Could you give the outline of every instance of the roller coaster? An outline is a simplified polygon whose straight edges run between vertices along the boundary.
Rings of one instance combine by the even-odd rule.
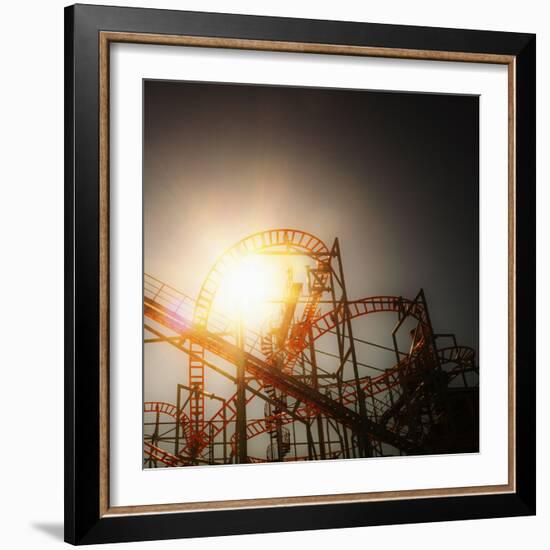
[[[177,367],[185,366],[186,375],[176,387],[174,401],[144,401],[143,458],[145,468],[337,459],[470,452],[478,451],[478,369],[473,348],[458,345],[454,335],[434,333],[423,289],[412,298],[397,296],[372,296],[355,300],[348,297],[339,241],[337,237],[330,248],[315,235],[296,229],[272,229],[249,235],[225,251],[210,269],[195,299],[148,274],[144,274],[144,345],[167,345],[182,352]],[[294,258],[302,262],[299,275],[289,268],[283,295],[274,305],[275,314],[258,329],[246,327],[239,316],[223,314],[216,310],[216,298],[227,274],[246,258],[253,256]],[[358,327],[372,326],[377,337],[384,333],[383,343],[358,337]],[[213,377],[219,382],[210,387]]]

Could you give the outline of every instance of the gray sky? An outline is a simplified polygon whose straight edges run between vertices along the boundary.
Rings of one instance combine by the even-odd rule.
[[[478,97],[464,96],[155,81],[144,82],[144,229],[145,271],[195,297],[205,276],[222,251],[247,235],[263,229],[289,227],[311,232],[330,244],[339,237],[350,299],[387,294],[413,298],[421,287],[425,289],[435,332],[455,332],[460,343],[478,348]],[[186,361],[178,351],[146,348],[145,398],[174,401],[174,383],[187,375]],[[364,323],[367,338],[379,330]],[[146,366],[154,363],[154,372]]]

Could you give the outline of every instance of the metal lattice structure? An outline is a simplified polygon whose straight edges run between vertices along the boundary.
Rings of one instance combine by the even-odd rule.
[[[338,238],[329,248],[322,240],[306,232],[292,229],[275,229],[252,234],[227,250],[211,268],[195,300],[146,273],[144,280],[144,316],[145,344],[167,344],[182,351],[182,361],[187,361],[187,378],[176,386],[174,403],[144,402],[144,467],[170,467],[196,465],[330,459],[398,455],[450,453],[478,451],[478,371],[473,348],[458,345],[453,335],[434,333],[424,293],[421,289],[415,297],[383,296],[349,299]],[[261,332],[247,329],[237,321],[215,312],[214,304],[219,287],[228,271],[245,257],[255,254],[278,255],[305,259],[305,280],[296,282],[289,273],[286,294],[280,302],[277,321]],[[388,336],[391,346],[357,338],[355,323],[382,318],[392,318]],[[375,358],[384,353],[392,359],[379,367],[364,363],[358,346],[375,349]],[[208,382],[209,372],[225,378],[227,391],[222,394],[210,391]],[[248,452],[259,440],[265,444],[265,454]]]

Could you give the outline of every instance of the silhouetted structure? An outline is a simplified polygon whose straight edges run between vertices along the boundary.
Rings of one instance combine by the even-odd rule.
[[[478,383],[474,349],[458,345],[453,335],[434,333],[424,293],[422,289],[412,300],[398,296],[375,296],[356,300],[348,297],[338,238],[329,249],[319,238],[298,229],[271,229],[247,237],[226,251],[212,268],[195,300],[149,275],[145,274],[144,319],[147,344],[164,342],[186,353],[188,358],[188,381],[177,385],[175,403],[144,402],[144,463],[146,467],[330,459],[381,456],[474,452],[478,450]],[[238,321],[215,313],[212,307],[221,282],[229,269],[250,254],[303,256],[308,262],[306,282],[295,282],[289,272],[286,295],[281,302],[277,323],[260,334],[244,328]],[[366,368],[370,374],[375,367],[360,362],[352,320],[383,313],[394,315],[395,322],[391,331],[392,346],[360,341],[394,357],[393,364],[374,376],[362,374]],[[208,391],[206,374],[211,369],[226,378],[234,393],[221,396]],[[252,456],[248,451],[250,440],[262,435],[268,441],[265,456]],[[250,418],[250,403],[261,398],[265,403],[262,417]],[[330,339],[333,353],[318,349],[318,342]],[[214,412],[209,412],[204,400],[219,404]]]

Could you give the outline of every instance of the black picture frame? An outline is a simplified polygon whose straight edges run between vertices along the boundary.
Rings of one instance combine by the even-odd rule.
[[[535,86],[536,38],[531,34],[313,20],[86,5],[76,5],[65,8],[65,541],[74,544],[83,544],[286,531],[532,515],[536,509],[535,454]],[[515,270],[516,367],[515,390],[515,491],[509,493],[377,501],[146,514],[102,515],[100,503],[100,276],[100,124],[100,31],[205,37],[312,44],[326,44],[408,50],[494,54],[514,57],[516,79],[515,94],[515,235],[516,251]]]

